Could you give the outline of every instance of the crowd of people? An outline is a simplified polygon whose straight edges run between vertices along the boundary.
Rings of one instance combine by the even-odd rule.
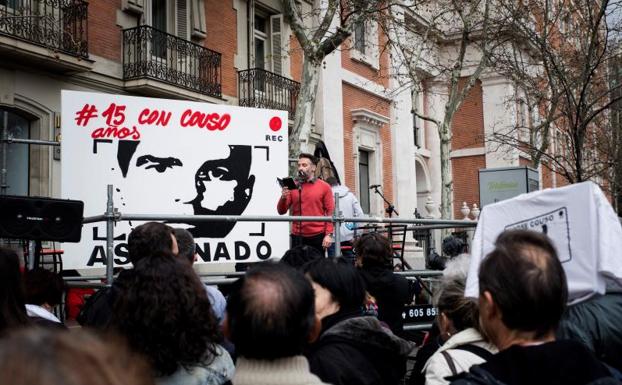
[[[622,324],[609,325],[614,342],[594,332],[586,309],[566,306],[568,295],[566,277],[555,248],[545,234],[522,230],[505,231],[497,238],[494,250],[485,257],[479,269],[479,299],[464,297],[469,258],[461,244],[447,263],[434,302],[438,310],[435,326],[422,347],[409,340],[402,321],[403,305],[419,300],[422,286],[393,272],[391,242],[379,233],[366,233],[354,241],[355,263],[340,257],[325,257],[312,245],[299,245],[289,250],[278,262],[262,262],[251,266],[243,276],[222,291],[204,284],[194,270],[195,244],[190,232],[152,221],[135,228],[128,237],[128,251],[133,268],[122,271],[111,286],[102,288],[87,301],[79,317],[82,328],[68,330],[51,310],[59,304],[64,287],[62,279],[48,271],[22,271],[16,253],[0,248],[0,371],[6,384],[148,384],[185,385],[226,384],[387,384],[620,384],[620,345],[614,345],[622,330]],[[610,306],[607,311],[615,311],[619,297],[603,296],[594,299],[595,307]]]

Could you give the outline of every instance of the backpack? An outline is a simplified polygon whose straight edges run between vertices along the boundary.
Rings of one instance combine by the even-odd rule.
[[[467,351],[478,356],[487,361],[493,356],[493,353],[479,346],[471,344],[465,344],[448,350],[462,350]],[[447,350],[441,352],[447,363],[453,375],[458,374],[453,359]]]
[[[315,173],[315,177],[326,181],[328,177],[333,177],[337,179],[336,174],[333,168],[329,159],[321,157],[323,158],[320,158],[316,167]]]
[[[316,147],[313,155],[319,160],[317,165],[314,177],[324,180],[324,181],[331,176],[335,178],[340,185],[341,181],[334,165],[331,159],[326,146],[323,141],[319,141],[316,145]]]

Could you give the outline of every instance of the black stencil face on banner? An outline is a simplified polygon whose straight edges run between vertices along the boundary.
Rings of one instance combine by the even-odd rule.
[[[118,144],[117,157],[118,163],[121,170],[124,178],[127,177],[130,162],[137,148],[140,141],[123,140],[119,140]]]
[[[196,172],[194,183],[197,195],[187,204],[191,204],[195,215],[241,215],[249,204],[252,196],[255,180],[255,176],[250,174],[252,162],[252,146],[238,145],[229,145],[230,153],[227,158],[210,160],[203,163]],[[206,222],[193,225],[196,226],[188,230],[197,238],[219,238],[226,237],[235,226],[236,222]]]
[[[162,158],[151,155],[144,155],[137,158],[136,166],[139,167],[145,165],[145,169],[149,169],[154,168],[157,172],[162,173],[166,171],[167,169],[171,169],[175,166],[183,166],[182,162],[177,158],[172,157],[168,157]]]

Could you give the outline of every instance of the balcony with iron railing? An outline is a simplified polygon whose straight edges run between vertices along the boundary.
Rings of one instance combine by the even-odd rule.
[[[274,73],[258,68],[238,71],[239,103],[240,106],[282,110],[288,111],[289,115],[289,119],[293,119],[296,109],[296,103],[298,95],[300,91],[300,83]]]
[[[0,54],[10,53],[11,60],[28,62],[30,65],[43,62],[47,65],[53,63],[52,67],[56,67],[64,69],[87,69],[90,63],[84,62],[88,57],[88,2],[81,0],[5,0],[0,2]]]
[[[183,95],[174,89],[181,88],[195,92],[199,94],[217,98],[222,96],[221,54],[189,41],[156,29],[150,26],[141,26],[123,30],[123,78],[128,89],[148,90],[165,95]]]

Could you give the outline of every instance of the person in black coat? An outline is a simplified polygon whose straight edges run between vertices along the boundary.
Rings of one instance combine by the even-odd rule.
[[[355,242],[354,247],[357,258],[357,264],[360,268],[360,273],[364,280],[368,293],[375,298],[378,306],[378,319],[386,323],[395,334],[402,335],[403,331],[403,321],[402,314],[404,305],[412,303],[414,297],[422,291],[418,282],[409,280],[394,273],[392,262],[392,253],[390,241],[384,236],[378,233],[366,233]]]
[[[314,261],[305,267],[306,274],[310,279],[315,292],[316,315],[321,321],[321,330],[319,338],[311,346],[306,355],[309,361],[311,372],[315,374],[323,381],[334,385],[361,384],[387,385],[398,384],[404,376],[406,369],[406,358],[415,345],[398,337],[385,327],[374,317],[362,316],[362,309],[365,296],[364,284],[356,269],[341,258],[327,258]]]
[[[563,315],[556,333],[557,339],[567,339],[581,342],[594,352],[598,359],[622,372],[622,293],[608,293],[604,295],[596,295],[586,300],[568,307]]]

